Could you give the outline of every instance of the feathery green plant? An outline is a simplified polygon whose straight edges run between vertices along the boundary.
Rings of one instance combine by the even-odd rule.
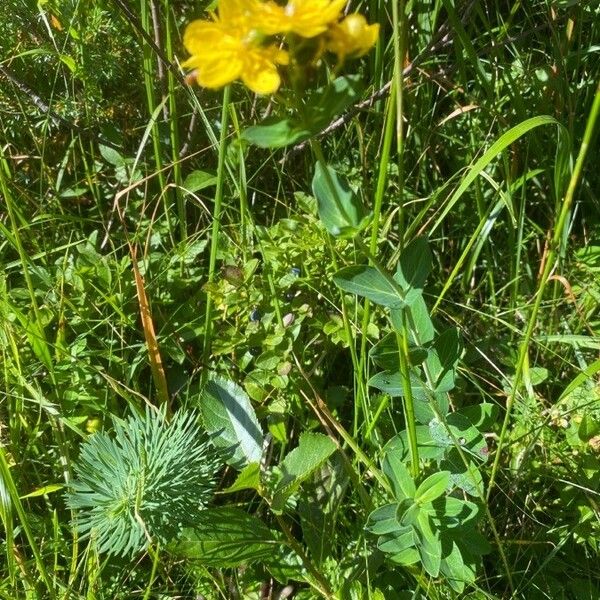
[[[198,428],[196,413],[179,411],[168,424],[164,412],[147,409],[144,418],[136,414],[125,421],[114,421],[115,438],[104,432],[96,433],[82,445],[80,455],[74,469],[76,476],[67,495],[67,502],[70,508],[78,510],[77,528],[85,536],[96,540],[98,551],[113,555],[132,556],[143,551],[153,541],[164,543],[174,539],[182,527],[191,523],[211,499],[220,462],[209,441],[209,436]]]

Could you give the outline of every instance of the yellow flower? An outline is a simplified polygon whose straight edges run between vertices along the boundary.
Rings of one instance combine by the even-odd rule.
[[[302,37],[312,38],[326,31],[330,25],[338,20],[347,0],[288,0],[287,5],[281,6],[270,0],[266,2],[256,0],[254,4],[254,18],[258,29],[265,34],[272,35],[290,33],[295,33]]]
[[[246,86],[257,94],[268,94],[276,92],[282,82],[277,69],[277,64],[284,65],[288,64],[288,54],[274,45],[264,46],[260,35],[253,20],[251,8],[252,0],[219,0],[219,15],[213,15],[213,21],[197,20],[189,24],[185,31],[183,41],[186,48],[192,56],[181,65],[193,69],[196,80],[202,86],[215,89],[228,84],[240,78]]]
[[[331,28],[328,34],[327,49],[338,55],[338,59],[342,61],[348,56],[358,57],[363,55],[376,43],[379,33],[379,24],[368,25],[367,21],[363,15],[355,13],[347,16],[345,19]]]

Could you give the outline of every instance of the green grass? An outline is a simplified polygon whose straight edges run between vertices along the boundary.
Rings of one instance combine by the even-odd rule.
[[[377,46],[362,58],[346,63],[344,74],[358,74],[363,88],[307,142],[271,149],[251,146],[244,131],[270,115],[292,114],[294,101],[314,120],[314,88],[327,84],[326,70],[318,68],[304,95],[256,97],[238,83],[217,92],[188,85],[178,65],[188,57],[181,41],[186,23],[205,16],[210,2],[5,1],[0,8],[0,385],[0,598],[369,598],[599,598],[600,486],[599,300],[600,241],[598,147],[600,13],[593,2],[350,2],[381,28]],[[140,495],[161,464],[135,470],[134,523],[146,531],[146,549],[121,558],[102,552],[74,526],[79,514],[66,500],[83,446],[97,430],[109,434],[155,407],[170,417],[180,411],[196,411],[198,429],[210,433],[220,456],[215,493],[204,512],[189,510],[194,519],[170,541],[145,523]],[[472,554],[474,576],[461,591],[445,573],[433,577],[436,530],[448,554],[455,526],[465,541],[486,539],[487,554]],[[415,505],[413,564],[394,562],[377,527],[387,505],[403,511]],[[331,230],[314,197],[338,214],[360,203],[372,216],[344,237]],[[321,167],[321,187],[312,184],[317,162],[335,168],[337,180]],[[153,515],[175,515],[167,493]],[[419,516],[428,510],[440,517],[432,532]],[[435,458],[422,442],[426,438],[444,449]],[[413,293],[424,299],[406,308],[402,299]],[[231,425],[231,410],[246,424],[240,430]],[[353,200],[344,200],[344,181],[353,189]],[[451,520],[462,501],[459,523]]]

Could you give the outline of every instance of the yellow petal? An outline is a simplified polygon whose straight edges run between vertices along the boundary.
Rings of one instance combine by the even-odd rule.
[[[329,25],[337,21],[347,0],[290,0],[286,6],[281,6],[270,0],[262,3],[257,1],[253,2],[253,21],[257,29],[268,35],[293,32],[303,37],[311,38],[326,31]]]
[[[199,84],[205,87],[215,89],[222,87],[236,80],[240,75],[243,64],[239,57],[231,54],[223,54],[216,60],[204,61],[200,64],[196,64],[197,72],[196,79]]]
[[[277,91],[281,83],[281,79],[276,67],[269,58],[258,53],[254,53],[248,59],[241,74],[241,79],[248,88],[258,94],[271,94]]]
[[[197,20],[192,22],[186,27],[183,38],[183,42],[186,49],[191,55],[202,54],[208,48],[214,48],[219,46],[223,41],[225,35],[220,26],[216,23],[208,21]]]
[[[328,36],[327,49],[337,54],[341,61],[348,55],[357,57],[364,54],[376,43],[379,32],[379,24],[369,25],[363,15],[359,14],[351,14],[340,23],[331,28]]]

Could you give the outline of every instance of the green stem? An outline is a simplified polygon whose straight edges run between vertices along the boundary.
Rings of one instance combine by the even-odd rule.
[[[371,255],[376,255],[380,221],[384,194],[388,179],[388,170],[390,153],[394,130],[395,95],[392,89],[392,93],[387,103],[383,142],[379,164],[379,169],[376,189],[373,207],[373,218],[371,228],[371,235],[369,247]],[[368,356],[367,353],[367,332],[370,319],[371,306],[369,300],[365,299],[364,303],[362,324],[361,325],[361,340],[359,356],[360,357],[359,368],[359,373],[364,374],[367,379],[368,375],[366,365]],[[372,428],[372,422],[368,428],[369,432]]]
[[[403,63],[406,52],[405,1],[391,2],[392,10],[394,61],[394,76],[391,94],[395,99],[396,117],[395,121],[396,127],[397,157],[398,175],[397,179],[399,191],[400,204],[399,215],[399,237],[402,243],[404,232],[404,212],[403,207],[404,185],[404,124],[403,115],[404,111],[403,78]]]
[[[22,504],[7,461],[4,449],[0,444],[0,478],[16,511],[22,526],[23,531],[34,556],[35,562],[41,577],[47,589],[47,593],[49,600],[54,600],[55,596],[54,589],[49,575],[44,564],[43,558],[32,531],[25,511]]]
[[[231,92],[230,85],[224,88],[221,116],[221,126],[218,155],[217,180],[212,218],[213,218],[212,226],[208,276],[208,283],[214,280],[221,222],[221,214],[226,164],[226,142],[228,125],[229,107]],[[202,382],[205,383],[208,376],[208,363],[210,354],[213,320],[212,315],[213,309],[211,296],[207,293],[203,349],[203,363]]]
[[[291,547],[301,559],[302,563],[308,572],[312,577],[306,579],[307,582],[325,598],[329,600],[333,600],[333,595],[328,582],[324,579],[323,575],[316,569],[302,547],[295,538],[287,525],[281,516],[275,515],[277,521],[288,541]]]
[[[414,401],[410,377],[410,370],[408,340],[406,322],[406,311],[402,312],[402,332],[396,331],[402,386],[404,395],[403,400],[405,416],[405,420],[409,442],[411,461],[411,473],[414,479],[417,479],[420,471],[419,466],[419,459],[414,406]]]
[[[594,99],[587,122],[583,138],[566,193],[564,197],[542,273],[539,280],[534,302],[523,339],[520,345],[517,366],[510,393],[507,399],[506,410],[490,478],[487,495],[488,501],[495,483],[501,455],[505,444],[509,425],[515,400],[521,385],[526,365],[528,361],[528,351],[535,327],[544,292],[548,282],[550,274],[555,265],[555,262],[570,211],[573,202],[574,194],[578,184],[600,110],[600,83],[598,85]]]

